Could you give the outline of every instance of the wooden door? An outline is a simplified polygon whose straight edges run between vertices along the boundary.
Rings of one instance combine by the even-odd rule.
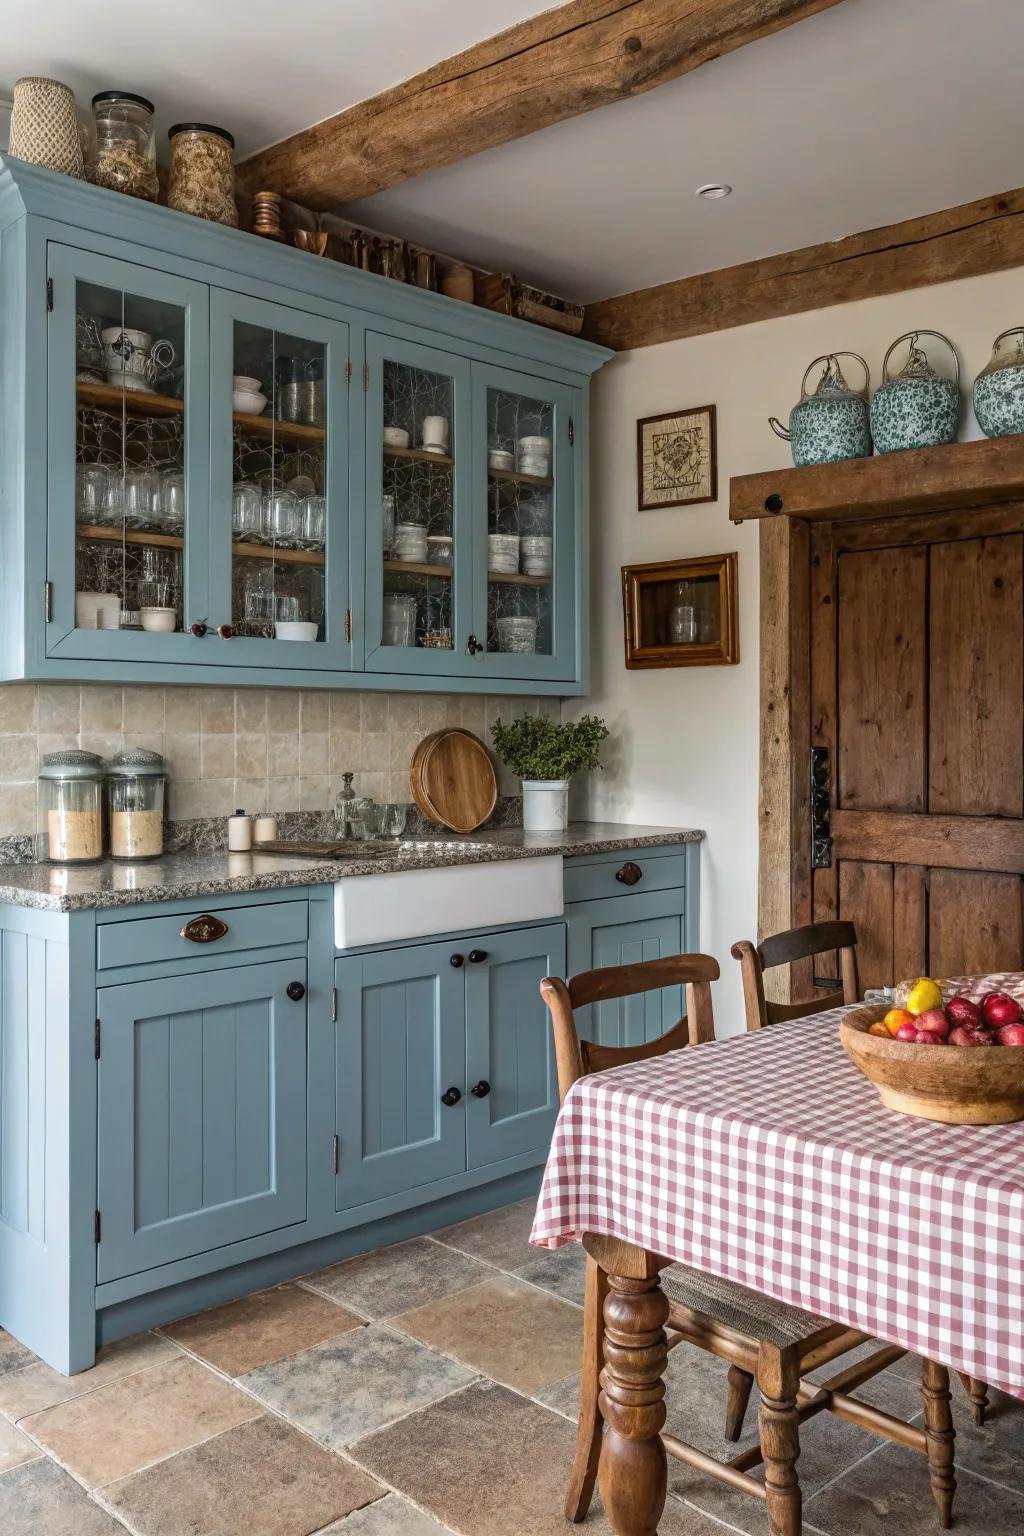
[[[986,518],[983,532],[972,511],[939,518],[819,525],[811,532],[811,743],[829,748],[832,767],[832,865],[813,872],[814,919],[839,916],[856,922],[862,985],[876,986],[924,972],[940,976],[1020,968],[1024,962],[1021,877],[1024,867],[1024,534],[998,531],[999,518]]]
[[[558,1111],[558,1087],[550,1019],[538,987],[546,975],[566,975],[566,928],[562,923],[484,936],[468,948],[465,971],[467,1050],[467,1166],[475,1168],[537,1149],[546,1154]]]
[[[102,1221],[96,1277],[105,1282],[304,1220],[306,1209],[306,1002],[288,995],[289,983],[305,983],[305,962],[290,961],[232,967],[159,981],[101,988],[97,994],[101,1045],[98,1076],[98,1198]]]

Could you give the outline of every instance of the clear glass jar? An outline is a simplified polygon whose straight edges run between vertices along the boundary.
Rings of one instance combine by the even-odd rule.
[[[171,127],[168,133],[171,149],[167,204],[171,208],[232,227],[238,227],[238,214],[234,196],[233,137],[227,130],[204,123],[181,123]]]
[[[96,146],[89,177],[96,185],[155,202],[158,194],[153,104],[144,97],[127,92],[107,91],[96,94],[92,100]]]
[[[102,812],[103,766],[100,756],[84,751],[72,749],[44,754],[39,776],[42,812],[45,818],[46,857],[54,862],[70,864],[98,861],[103,853],[103,823]]]
[[[118,860],[139,860],[159,857],[163,852],[163,829],[167,776],[165,761],[161,755],[147,749],[137,748],[123,750],[112,759],[107,772],[107,790],[110,825],[111,857]]]

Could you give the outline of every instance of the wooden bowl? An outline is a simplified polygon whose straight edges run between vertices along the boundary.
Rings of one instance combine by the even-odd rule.
[[[875,1085],[884,1104],[898,1112],[949,1124],[999,1124],[1024,1120],[1024,1048],[941,1046],[917,1045],[868,1034],[870,1025],[883,1019],[890,1005],[879,1005],[857,1009],[844,1017],[839,1025],[842,1044],[857,1067]]]

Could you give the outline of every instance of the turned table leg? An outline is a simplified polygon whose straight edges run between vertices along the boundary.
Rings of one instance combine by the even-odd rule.
[[[949,1373],[946,1367],[925,1358],[922,1367],[922,1394],[929,1474],[933,1493],[939,1512],[940,1524],[943,1529],[949,1529],[952,1522],[952,1506],[956,1483],[953,1469],[955,1432],[953,1426],[949,1385]]]
[[[768,1517],[770,1536],[802,1536],[802,1499],[795,1464],[799,1456],[799,1421],[796,1398],[799,1382],[799,1361],[790,1352],[761,1345],[757,1379],[761,1394],[759,1414],[760,1434],[765,1473]]]
[[[604,1369],[600,1402],[606,1425],[600,1456],[599,1486],[607,1517],[616,1536],[656,1536],[666,1497],[668,1459],[659,1435],[665,1421],[663,1372],[668,1358],[664,1327],[670,1308],[656,1276],[648,1279],[633,1279],[611,1274],[604,1309]]]
[[[974,1422],[980,1426],[984,1425],[989,1402],[987,1384],[982,1380],[975,1378],[964,1372],[957,1372],[958,1376],[971,1403]]]

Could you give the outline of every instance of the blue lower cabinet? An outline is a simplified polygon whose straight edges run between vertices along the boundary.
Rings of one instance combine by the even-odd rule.
[[[116,1279],[302,1221],[306,1213],[306,962],[292,960],[268,964],[252,964],[165,980],[101,988],[96,995],[101,1047],[98,1068],[98,1204],[102,1225],[97,1254],[97,1281]]]
[[[568,972],[570,976],[592,968],[627,965],[661,958],[685,952],[684,892],[678,889],[582,902],[567,908],[569,919]],[[580,1035],[596,1043],[612,1046],[636,1045],[657,1038],[678,1021],[684,1010],[682,988],[675,987],[605,1002],[577,1011]]]
[[[338,1138],[337,1209],[341,1210],[453,1175],[465,1170],[465,1121],[462,1101],[465,1085],[465,1028],[463,971],[450,963],[456,945],[445,942],[353,956],[337,961],[338,1016],[337,1029],[337,1132]]]
[[[558,1090],[549,1014],[538,989],[544,975],[566,975],[566,928],[561,924],[488,935],[468,950],[465,971],[466,1030],[466,1123],[468,1167],[475,1168],[536,1149],[547,1150],[558,1109]]]

